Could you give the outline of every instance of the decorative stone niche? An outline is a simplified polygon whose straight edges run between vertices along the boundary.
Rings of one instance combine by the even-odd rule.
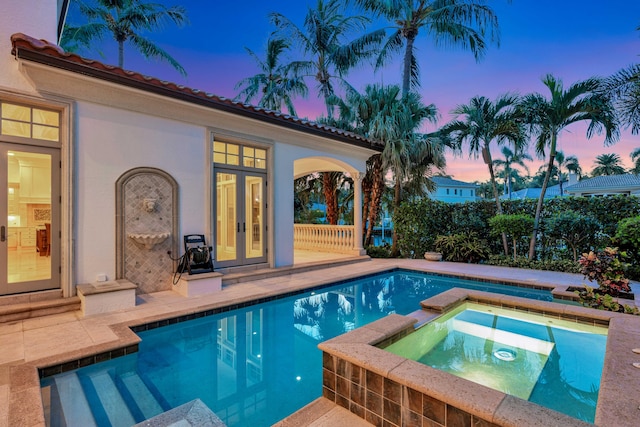
[[[137,285],[137,292],[143,294],[172,289],[172,274],[177,266],[167,253],[178,254],[178,184],[167,172],[154,168],[142,167],[126,171],[116,182],[116,235],[117,240],[116,269],[117,279],[126,279]]]

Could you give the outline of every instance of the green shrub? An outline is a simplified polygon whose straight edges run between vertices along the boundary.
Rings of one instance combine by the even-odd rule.
[[[381,246],[375,246],[371,245],[366,248],[367,254],[372,258],[391,258],[391,246],[385,243]]]
[[[572,273],[580,273],[580,267],[576,262],[569,260],[530,260],[525,257],[517,257],[515,261],[513,258],[502,255],[491,255],[485,264],[500,266],[539,270],[558,271]]]
[[[574,262],[578,260],[578,253],[595,245],[597,233],[601,230],[601,225],[593,216],[581,214],[572,210],[559,212],[550,217],[545,220],[545,234],[548,238],[560,240],[564,241],[572,250]]]
[[[475,233],[470,233],[466,234],[442,235],[437,237],[434,244],[437,251],[442,253],[444,259],[448,261],[459,262],[477,263],[489,257],[490,253],[487,247],[486,241],[479,239]]]
[[[497,236],[503,233],[510,237],[512,241],[513,259],[515,260],[517,256],[517,251],[518,241],[531,235],[534,223],[534,218],[529,215],[523,214],[500,214],[489,219],[489,226],[492,232],[492,235]]]

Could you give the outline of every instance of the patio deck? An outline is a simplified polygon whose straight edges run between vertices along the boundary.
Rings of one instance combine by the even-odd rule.
[[[171,290],[139,296],[136,307],[114,313],[94,315],[83,318],[80,311],[76,311],[0,324],[0,426],[44,426],[38,377],[36,367],[52,366],[82,357],[136,344],[138,339],[127,326],[188,314],[277,294],[324,284],[399,267],[423,271],[455,274],[466,277],[513,281],[548,287],[578,285],[584,282],[580,275],[557,272],[524,270],[502,267],[441,262],[430,262],[423,260],[375,259],[370,261],[332,267],[332,261],[328,260],[320,275],[317,270],[308,270],[297,273],[289,271],[282,276],[253,280],[226,286],[218,293],[188,299]],[[640,370],[635,370],[636,379],[630,378],[617,390],[617,394],[626,396],[627,404],[633,406],[637,413],[640,393],[635,390],[640,381]],[[320,418],[305,425],[323,426],[336,425],[334,418],[328,417],[326,425],[321,422]],[[640,331],[632,337],[638,341],[635,347],[640,347]],[[638,286],[634,284],[638,296]]]

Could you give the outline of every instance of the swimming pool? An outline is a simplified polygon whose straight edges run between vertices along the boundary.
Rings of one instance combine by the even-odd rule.
[[[407,314],[418,309],[420,301],[454,287],[470,288],[549,301],[553,299],[547,291],[456,279],[401,270],[396,270],[210,316],[139,333],[142,339],[137,353],[43,379],[41,383],[48,425],[99,425],[128,426],[198,397],[230,426],[268,426],[285,417],[321,395],[322,379],[322,354],[317,348],[318,343],[385,316],[390,313]]]
[[[588,422],[594,421],[606,345],[607,327],[582,324],[571,321],[472,303],[465,303],[456,309],[425,325],[398,341],[386,347],[387,351],[494,389],[538,404]]]

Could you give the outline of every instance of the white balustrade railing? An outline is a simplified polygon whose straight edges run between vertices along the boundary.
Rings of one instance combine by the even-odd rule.
[[[353,251],[355,246],[355,226],[340,226],[328,225],[306,224],[294,224],[294,249],[307,250],[314,250],[326,252],[332,252],[347,253]]]

